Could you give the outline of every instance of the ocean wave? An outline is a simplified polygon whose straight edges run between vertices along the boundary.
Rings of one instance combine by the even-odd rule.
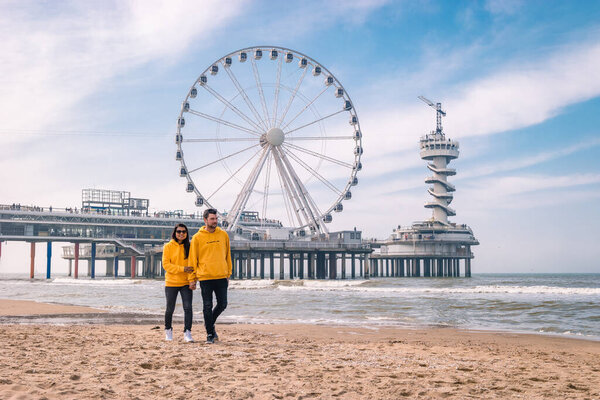
[[[574,332],[569,330],[565,331],[562,331],[557,328],[543,328],[537,330],[537,333],[547,334],[561,336],[572,336],[585,338],[597,340],[600,340],[599,336],[591,334],[587,334],[580,332]]]
[[[98,286],[118,286],[135,285],[142,284],[144,281],[137,279],[79,279],[70,278],[56,278],[49,282],[53,284],[70,285],[75,285]]]
[[[318,280],[305,280],[295,279],[293,280],[230,280],[229,285],[230,289],[253,289],[276,288],[280,288],[284,290],[287,288],[300,288],[315,289],[317,290],[322,289],[324,290],[359,286],[369,282],[364,280],[329,280],[322,281]]]
[[[270,280],[229,280],[229,289],[260,289],[264,288],[273,287],[276,283],[276,281]]]
[[[280,285],[276,288],[280,290],[335,291],[344,291],[389,294],[498,294],[520,294],[553,295],[600,295],[600,288],[575,288],[544,286],[483,286],[451,288],[420,287],[371,287],[358,285],[314,284],[317,280],[307,285],[305,280],[305,284],[301,285],[285,286]],[[330,281],[333,283],[342,281]],[[323,283],[329,283],[328,280]]]
[[[360,286],[370,281],[365,280],[328,280],[330,281],[324,280],[311,280],[303,282],[305,287],[326,288],[336,288],[355,287]]]
[[[220,317],[219,321],[224,323],[245,324],[301,324],[316,325],[339,326],[346,326],[359,327],[369,329],[377,329],[377,327],[386,327],[390,326],[403,327],[416,327],[421,326],[404,322],[397,319],[393,319],[377,321],[378,320],[369,321],[349,319],[339,318],[312,318],[292,317],[288,318],[268,317],[261,317],[249,315],[229,315]]]

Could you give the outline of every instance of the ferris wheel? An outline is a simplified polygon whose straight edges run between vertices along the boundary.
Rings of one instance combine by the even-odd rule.
[[[183,101],[177,123],[176,143],[177,147],[176,159],[181,163],[180,176],[187,179],[186,191],[196,195],[195,205],[220,209],[223,226],[230,232],[243,225],[260,229],[275,223],[292,228],[298,236],[328,233],[326,225],[332,221],[332,213],[343,211],[343,201],[352,199],[351,188],[358,183],[357,172],[361,170],[362,135],[356,110],[345,89],[329,70],[312,58],[293,50],[275,46],[259,46],[238,50],[217,60],[205,69],[191,87]],[[249,216],[253,216],[253,224],[247,224]]]

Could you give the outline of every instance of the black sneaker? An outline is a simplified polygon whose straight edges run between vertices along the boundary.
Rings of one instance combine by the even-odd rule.
[[[209,344],[213,344],[215,339],[215,335],[211,334],[207,335],[206,343]]]
[[[213,337],[214,341],[218,341],[219,339],[219,337],[216,331],[217,330],[213,331]]]

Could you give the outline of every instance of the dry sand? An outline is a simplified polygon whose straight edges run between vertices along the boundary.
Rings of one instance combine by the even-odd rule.
[[[326,327],[310,325],[217,325],[220,341],[213,345],[183,342],[182,326],[175,325],[174,342],[164,342],[162,325],[20,325],[0,325],[2,344],[0,355],[0,399],[91,399],[205,399],[339,399],[466,398],[489,399],[497,398],[544,399],[600,399],[600,342],[534,335],[461,331],[450,329],[426,329],[416,330],[389,328],[374,330],[345,327]],[[194,328],[195,339],[203,339],[202,327],[197,323]],[[24,305],[22,315],[33,312]],[[0,314],[6,309],[0,301]]]

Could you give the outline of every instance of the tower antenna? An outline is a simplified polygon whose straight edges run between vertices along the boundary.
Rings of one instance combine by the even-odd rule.
[[[436,129],[436,133],[439,134],[443,135],[443,132],[441,117],[446,116],[446,112],[441,109],[441,103],[434,103],[423,96],[418,96],[418,98],[436,110],[436,120],[437,124]]]

